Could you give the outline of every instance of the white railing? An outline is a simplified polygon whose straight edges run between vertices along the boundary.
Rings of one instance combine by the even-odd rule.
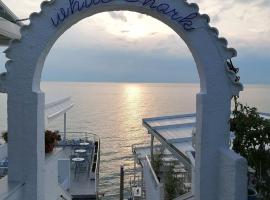
[[[78,140],[78,139],[82,140],[86,140],[93,141],[94,142],[99,140],[99,138],[96,134],[88,132],[80,132],[72,131],[68,131],[67,133],[66,131],[66,136],[64,137],[65,132],[59,132],[59,133],[61,136],[63,142],[65,142],[73,140]],[[66,138],[66,141],[64,141],[64,138]]]
[[[7,177],[6,177],[0,180],[0,199],[3,200],[8,200],[21,199],[21,196],[22,198],[24,192],[24,188],[25,184],[24,183],[14,182],[10,181],[9,183]]]
[[[149,185],[148,189],[151,191],[146,191],[146,195],[147,194],[151,195],[151,197],[146,199],[150,199],[163,200],[164,198],[164,185],[161,183],[160,182],[156,175],[155,171],[153,169],[150,161],[148,157],[149,156],[146,156],[144,168],[145,175],[144,176],[145,181],[146,185],[149,184]],[[148,178],[147,174],[151,175],[150,176],[149,178],[153,180],[149,183],[147,183],[147,178]]]
[[[157,177],[155,172],[152,167],[150,160],[149,159],[147,155],[146,157],[146,168],[147,166],[150,170],[150,173],[152,177],[154,180],[156,187],[158,187],[160,183]]]
[[[187,193],[185,194],[180,196],[172,200],[188,200],[192,198],[193,196],[193,194],[191,193]]]

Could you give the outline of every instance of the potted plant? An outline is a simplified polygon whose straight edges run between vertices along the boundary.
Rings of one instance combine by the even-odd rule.
[[[62,140],[61,139],[61,136],[60,136],[58,131],[54,131],[46,130],[45,133],[45,153],[51,153],[53,150],[58,141]]]
[[[255,181],[256,179],[255,188],[259,193],[249,190],[249,199],[256,199],[259,195],[263,200],[270,199],[270,148],[269,150],[270,142],[270,120],[262,117],[260,115],[255,107],[250,107],[246,105],[240,104],[235,96],[234,100],[235,106],[234,110],[232,114],[233,116],[230,120],[230,125],[231,131],[235,132],[235,138],[233,141],[233,150],[238,153],[242,156],[246,158],[249,166],[255,170]]]
[[[8,132],[6,131],[4,132],[2,132],[2,137],[5,142],[8,143]]]

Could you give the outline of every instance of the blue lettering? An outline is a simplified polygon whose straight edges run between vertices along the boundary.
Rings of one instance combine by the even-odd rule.
[[[158,7],[154,5],[156,3],[155,0],[143,0],[145,1],[141,4],[144,6],[147,6],[145,5],[150,4],[150,6],[148,6],[152,9]]]
[[[102,0],[102,3],[108,3],[114,0]]]
[[[94,5],[98,5],[100,2],[100,0],[93,0]]]
[[[166,12],[170,7],[170,5],[168,4],[163,3],[157,6],[157,11],[162,13],[165,14]]]
[[[87,1],[89,0],[85,0],[85,6],[86,8],[90,8],[92,4],[92,0],[90,0],[90,2]]]
[[[183,27],[185,31],[193,30],[193,21],[198,15],[198,13],[192,13],[184,17],[179,15],[179,13],[175,8],[171,8],[171,6],[170,5],[166,3],[162,3],[158,4],[155,0],[125,0],[126,2],[131,3],[139,3],[143,6],[148,7],[151,9],[163,14],[166,15],[171,18],[171,20],[175,21]],[[81,12],[84,8],[89,8],[94,5],[104,4],[114,1],[112,0],[68,0],[69,2],[69,7],[65,9],[66,8],[60,8],[58,12],[57,11],[56,16],[55,18],[51,17],[52,24],[56,27],[67,18],[71,15],[75,14],[77,12]]]
[[[182,24],[185,30],[193,30],[194,28],[192,27],[193,23],[192,20],[198,16],[198,13],[192,13],[187,16],[178,21],[178,22]]]
[[[69,7],[71,11],[71,14],[74,14],[76,11],[76,6],[77,8],[77,12],[79,9],[79,5],[80,7],[79,2],[80,1],[75,0],[75,3],[74,0],[69,0],[69,3],[70,7]]]

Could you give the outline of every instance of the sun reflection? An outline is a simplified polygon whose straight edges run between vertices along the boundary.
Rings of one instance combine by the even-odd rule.
[[[140,96],[141,90],[141,88],[137,85],[127,85],[125,89],[125,92],[129,99],[133,99]]]

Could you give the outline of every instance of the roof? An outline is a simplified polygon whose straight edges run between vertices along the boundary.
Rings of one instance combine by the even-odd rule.
[[[0,0],[0,17],[16,24],[20,26],[24,25],[22,24],[24,23],[20,22],[18,18],[6,5]]]
[[[196,118],[196,114],[192,113],[194,114],[189,114],[169,116],[150,118],[143,119],[143,125],[148,129],[149,133],[153,135],[180,160],[185,164],[189,166],[193,164],[190,158],[190,152],[194,151],[192,144],[192,133],[195,126]]]
[[[180,115],[168,116],[149,118],[143,119],[143,124],[147,129],[150,134],[154,135],[154,137],[158,139],[161,143],[163,145],[175,156],[185,164],[189,165],[191,164],[195,167],[195,150],[192,144],[192,137],[195,126],[196,120],[196,114],[186,114]],[[270,119],[270,113],[260,113],[261,117],[266,119]],[[234,138],[234,133],[231,132],[231,140],[235,139]]]
[[[48,122],[49,122],[61,116],[62,116],[75,105],[73,103],[71,100],[71,97],[67,97],[53,102],[47,103],[45,106],[45,117],[47,121]]]
[[[23,26],[23,23],[19,21],[17,16],[0,0],[0,45],[8,45],[10,40],[15,39],[20,39],[21,36],[20,31],[21,26]]]

